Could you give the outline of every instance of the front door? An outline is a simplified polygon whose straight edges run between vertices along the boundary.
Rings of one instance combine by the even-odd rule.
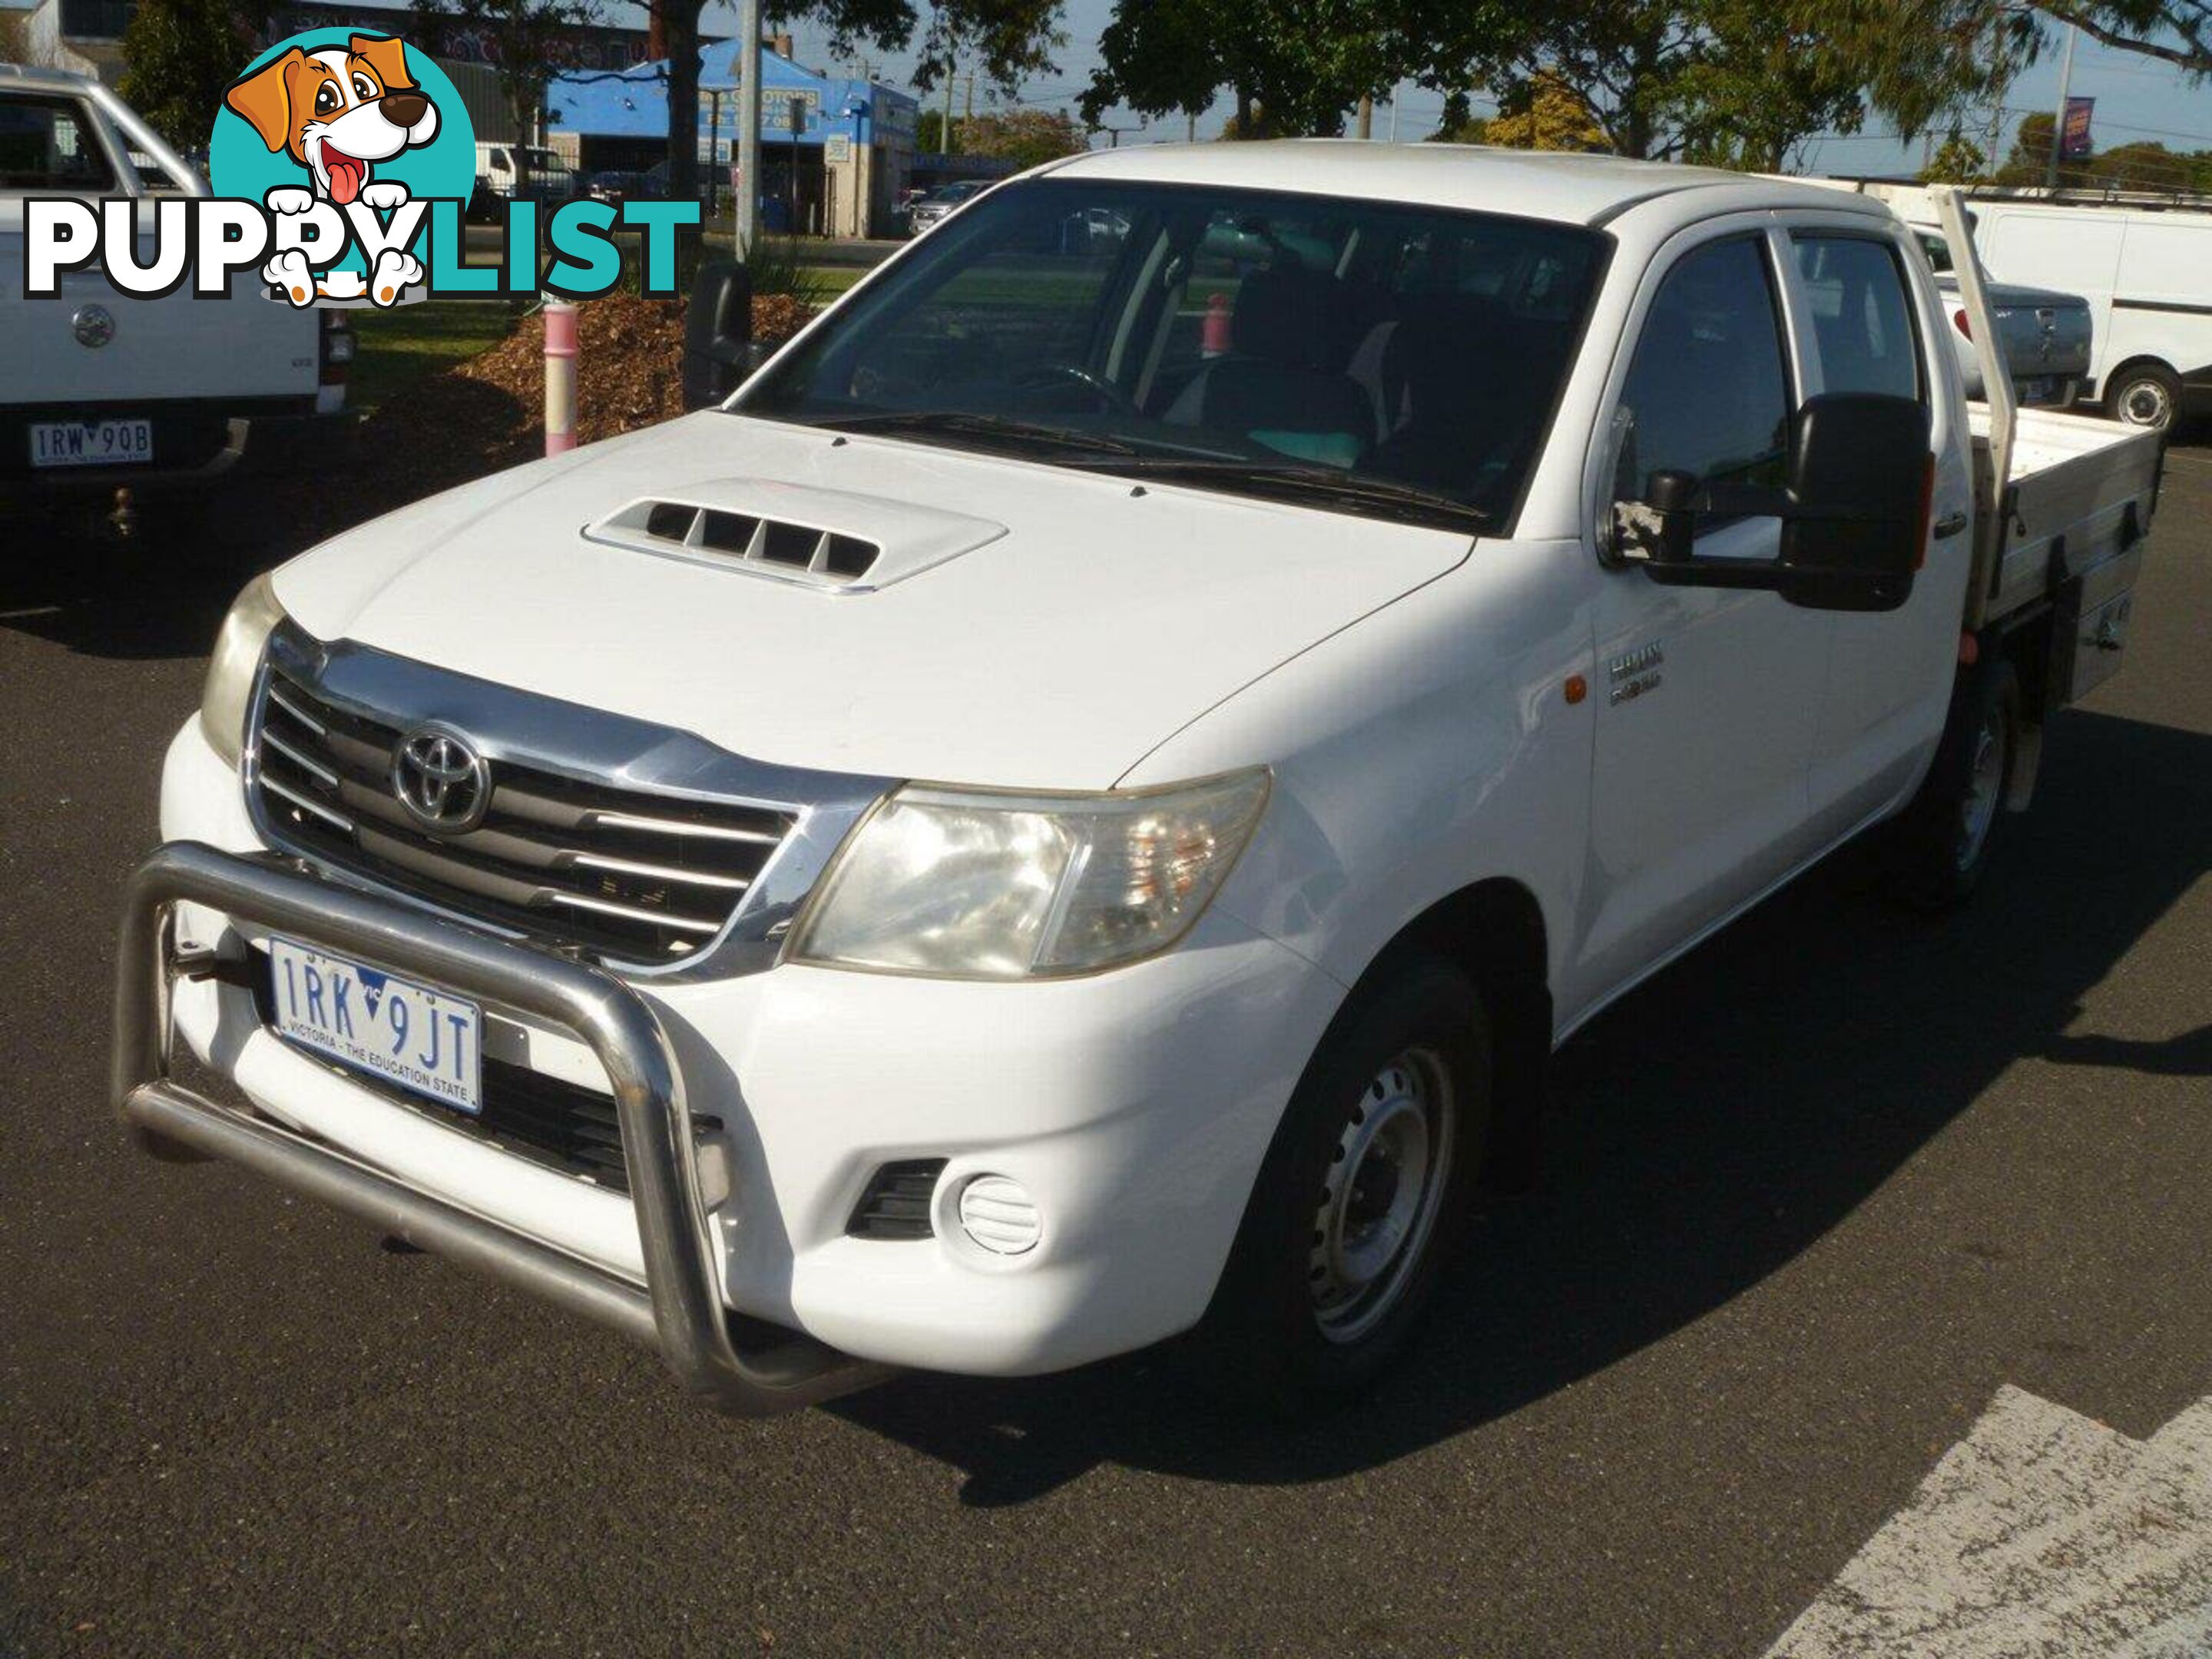
[[[1607,573],[1598,604],[1591,859],[1575,988],[1593,1004],[1774,884],[1810,853],[1807,781],[1834,631],[1831,613],[1791,605],[1774,592],[1662,586],[1633,568]],[[1607,405],[1599,488],[1593,491],[1592,538],[1606,527],[1612,501],[1640,499],[1651,472],[1680,468],[1703,480],[1778,485],[1786,483],[1787,444],[1799,382],[1778,264],[1786,248],[1768,228],[1688,232],[1647,281],[1634,349]],[[1771,517],[1704,522],[1696,549],[1700,556],[1767,559],[1778,554],[1781,522]]]

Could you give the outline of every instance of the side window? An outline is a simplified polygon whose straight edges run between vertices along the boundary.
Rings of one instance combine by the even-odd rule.
[[[63,96],[0,96],[0,190],[94,191],[113,188],[113,171],[81,104]]]
[[[1653,471],[1680,469],[1705,482],[1728,481],[1774,488],[1786,483],[1786,453],[1791,400],[1777,295],[1761,240],[1747,237],[1714,244],[1686,254],[1663,279],[1644,324],[1614,422],[1620,443],[1615,497],[1638,500]]]
[[[1922,394],[1923,379],[1916,331],[1895,248],[1887,242],[1863,238],[1800,234],[1793,239],[1796,264],[1810,309],[1821,363],[1823,388],[1827,392],[1878,393],[1917,399]]]

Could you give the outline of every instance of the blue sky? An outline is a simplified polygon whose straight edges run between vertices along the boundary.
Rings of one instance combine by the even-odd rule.
[[[2146,58],[2100,47],[2084,39],[2077,48],[2070,90],[2096,99],[2095,134],[2100,149],[2139,140],[2157,140],[2175,149],[2212,149],[2212,86],[2189,87],[2173,70]],[[1066,29],[1071,44],[1058,54],[1059,74],[1037,77],[1021,89],[1018,100],[1029,106],[1072,108],[1097,62],[1097,40],[1113,11],[1113,0],[1066,0]],[[1806,170],[1824,173],[1892,173],[1917,168],[1921,146],[1902,144],[1893,133],[1871,131],[1852,137],[1832,136],[1807,148]],[[2021,76],[2006,99],[2004,145],[2008,147],[2021,113],[2057,105],[2059,53],[2056,42],[2043,61]],[[1424,137],[1436,127],[1443,104],[1441,94],[1408,86],[1398,109],[1398,134],[1407,140]],[[1121,134],[1121,143],[1182,140],[1184,123],[1176,118]],[[818,31],[795,30],[799,60],[826,67],[828,45]],[[911,58],[895,56],[877,64],[878,79],[910,89]],[[1230,111],[1225,99],[1199,121],[1200,136],[1210,138]],[[720,6],[709,8],[709,27],[735,33],[735,11]],[[1388,137],[1391,116],[1387,104],[1377,110],[1376,134]],[[1115,125],[1135,125],[1137,118],[1125,112],[1108,118]],[[979,86],[978,107],[987,100]]]

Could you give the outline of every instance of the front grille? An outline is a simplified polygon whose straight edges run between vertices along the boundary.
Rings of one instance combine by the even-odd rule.
[[[627,1195],[629,1189],[616,1108],[612,1096],[487,1055],[480,1059],[481,1113],[474,1116],[400,1089],[368,1073],[338,1065],[326,1055],[295,1044],[317,1063],[333,1066],[361,1085],[434,1115],[437,1121],[549,1166],[590,1179],[611,1191]],[[266,951],[253,951],[252,994],[259,1018],[276,1032],[271,963]]]
[[[587,783],[513,762],[492,762],[489,803],[480,823],[461,834],[427,832],[398,802],[391,775],[401,728],[331,704],[296,678],[272,667],[263,694],[256,787],[268,822],[294,849],[462,915],[615,962],[650,965],[681,961],[715,939],[793,823],[790,815],[763,807],[699,801]]]

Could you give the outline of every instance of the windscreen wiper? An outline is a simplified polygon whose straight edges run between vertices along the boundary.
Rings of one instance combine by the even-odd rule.
[[[1115,438],[985,413],[945,410],[893,410],[829,418],[811,422],[829,429],[848,432],[927,434],[939,434],[1002,441],[1037,448],[1075,451],[1099,456],[1134,456],[1140,453],[1135,446]]]
[[[1103,471],[1251,489],[1291,498],[1415,509],[1425,521],[1479,532],[1492,523],[1491,513],[1444,493],[1394,480],[1307,464],[1176,456],[1138,455],[1125,459],[1109,456],[1087,465]]]

